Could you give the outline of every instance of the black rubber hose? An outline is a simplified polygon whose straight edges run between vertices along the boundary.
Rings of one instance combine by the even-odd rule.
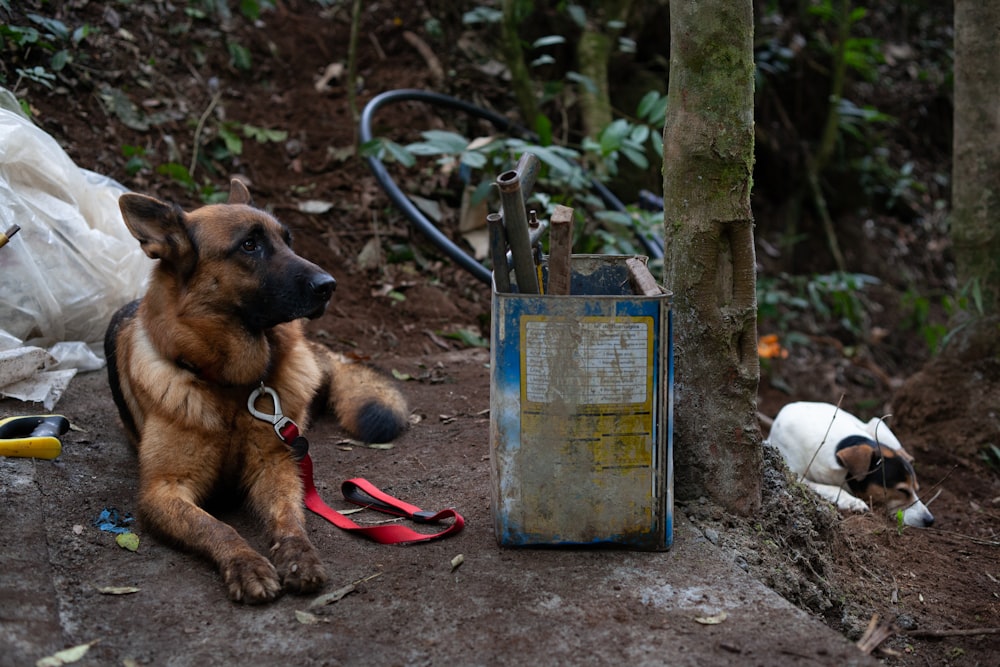
[[[360,120],[359,134],[360,144],[372,141],[372,118],[380,108],[393,103],[407,101],[418,101],[457,110],[490,122],[499,130],[508,132],[529,140],[538,140],[532,132],[497,113],[440,93],[416,89],[399,89],[382,93],[371,99],[363,109]],[[491,283],[491,272],[447,237],[422,213],[396,184],[389,174],[385,166],[377,156],[369,155],[366,160],[380,186],[416,228],[451,259],[485,283]],[[601,182],[591,178],[591,186],[606,205],[620,212],[626,212],[626,207]],[[648,239],[633,227],[636,237],[651,257],[658,259],[663,257],[662,242]]]

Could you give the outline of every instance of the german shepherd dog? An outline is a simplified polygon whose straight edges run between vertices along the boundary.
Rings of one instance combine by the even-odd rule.
[[[305,339],[303,319],[322,315],[334,291],[335,279],[291,250],[289,230],[265,211],[253,207],[249,191],[239,180],[232,180],[228,203],[208,205],[190,212],[141,194],[124,194],[119,203],[127,227],[149,257],[156,260],[145,297],[122,308],[110,321],[105,341],[110,387],[129,440],[137,450],[140,478],[138,505],[140,517],[149,529],[182,547],[205,556],[216,564],[232,601],[257,603],[273,600],[284,590],[302,594],[319,590],[328,580],[321,559],[306,535],[302,485],[297,463],[274,425],[252,415],[247,404],[256,389],[272,389],[282,412],[304,430],[314,409],[329,406],[351,435],[368,443],[392,440],[406,428],[408,408],[402,394],[386,376]],[[235,530],[203,509],[204,502],[219,493],[242,498],[269,531],[270,560],[256,551]],[[261,398],[259,407],[266,407],[271,398]]]

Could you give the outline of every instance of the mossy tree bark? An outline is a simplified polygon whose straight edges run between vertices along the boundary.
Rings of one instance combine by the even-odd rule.
[[[955,2],[954,122],[951,231],[960,288],[977,284],[982,297],[983,315],[1000,316],[1000,116],[997,111],[1000,100],[1000,80],[996,77],[1000,68],[1000,4],[993,2]]]
[[[755,257],[750,199],[753,162],[753,17],[751,0],[671,0],[670,7],[671,58],[667,115],[664,131],[665,283],[674,293],[676,366],[674,447],[676,493],[679,499],[708,496],[735,513],[752,514],[761,506],[761,434],[755,413],[760,363],[757,355]]]
[[[518,0],[502,0],[502,47],[505,61],[510,71],[512,89],[527,128],[535,128],[538,114],[538,105],[529,71],[524,58],[524,54],[519,34],[521,22],[525,19],[526,6]]]
[[[596,89],[593,93],[583,87],[580,94],[582,128],[584,135],[596,138],[613,120],[608,69],[611,56],[615,49],[620,30],[613,25],[626,23],[633,0],[603,0],[591,3],[587,12],[588,19],[577,42],[576,51],[580,73],[592,81]]]

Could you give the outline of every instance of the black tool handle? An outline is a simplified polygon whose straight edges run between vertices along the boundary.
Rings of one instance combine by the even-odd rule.
[[[48,437],[46,436],[57,437],[63,435],[69,430],[70,423],[68,419],[61,415],[49,415],[39,418],[39,423],[31,431],[31,437]]]

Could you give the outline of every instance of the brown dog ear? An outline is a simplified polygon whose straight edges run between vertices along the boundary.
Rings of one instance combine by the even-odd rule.
[[[146,255],[153,259],[159,259],[176,266],[181,272],[194,253],[184,220],[184,214],[180,209],[148,196],[128,193],[119,197],[119,206],[126,224],[130,232],[139,242]]]
[[[246,185],[240,180],[235,178],[231,180],[231,187],[228,202],[230,204],[235,204],[252,205],[252,197]]]
[[[875,451],[869,444],[863,443],[859,443],[839,450],[836,454],[837,459],[849,472],[848,480],[859,480],[863,479],[868,475],[872,460]]]

